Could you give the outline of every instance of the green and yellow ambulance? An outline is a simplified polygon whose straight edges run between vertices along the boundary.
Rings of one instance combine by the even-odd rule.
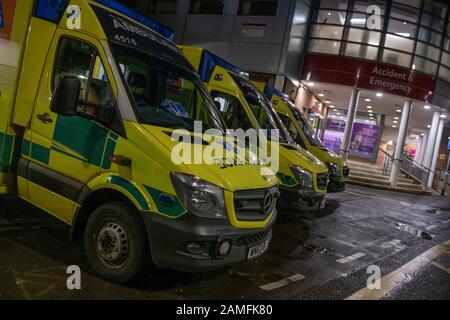
[[[264,89],[264,93],[271,103],[289,132],[296,142],[303,148],[307,150],[327,165],[329,172],[329,176],[330,180],[328,186],[328,193],[344,191],[349,174],[349,167],[341,157],[333,152],[327,149],[317,137],[304,114],[289,100],[287,95],[277,89],[270,86],[266,85]]]
[[[328,180],[328,171],[326,166],[314,156],[296,145],[286,130],[264,94],[260,91],[245,77],[241,75],[241,70],[206,49],[187,46],[179,46],[187,58],[199,73],[200,77],[206,84],[208,90],[222,113],[228,128],[248,130],[252,128],[257,129],[278,129],[279,133],[278,138],[280,142],[279,149],[279,168],[277,175],[280,182],[280,198],[278,202],[279,209],[293,211],[316,211],[324,207]]]
[[[276,213],[278,182],[274,172],[259,164],[233,163],[219,157],[211,164],[176,163],[172,150],[181,143],[203,150],[213,143],[223,144],[193,130],[195,121],[201,121],[204,129],[213,128],[225,134],[224,122],[198,75],[171,40],[171,30],[111,0],[11,0],[2,2],[2,25],[0,31],[0,153],[1,160],[0,189],[2,194],[14,194],[71,226],[71,238],[84,237],[86,255],[93,269],[112,281],[123,282],[132,278],[147,260],[161,267],[194,272],[218,268],[258,256],[266,250],[271,239]],[[172,139],[176,129],[183,129],[187,137],[181,141]],[[230,146],[239,154],[247,149]]]

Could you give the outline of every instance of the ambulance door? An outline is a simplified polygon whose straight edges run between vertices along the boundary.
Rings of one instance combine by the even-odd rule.
[[[55,213],[63,220],[70,223],[77,205],[76,200],[81,189],[92,179],[100,174],[104,151],[110,130],[96,119],[101,109],[116,103],[113,90],[117,91],[111,81],[109,66],[103,63],[107,60],[102,51],[100,44],[95,38],[66,30],[58,30],[49,52],[40,85],[31,124],[31,141],[25,151],[29,161],[27,170],[28,196],[30,201],[51,213]],[[66,77],[72,77],[80,80],[81,85],[76,115],[65,115],[57,114],[50,109],[51,97],[59,81]]]

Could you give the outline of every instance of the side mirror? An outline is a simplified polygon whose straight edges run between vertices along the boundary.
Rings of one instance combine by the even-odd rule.
[[[54,91],[51,103],[50,109],[54,112],[58,114],[65,115],[75,115],[76,111],[79,101],[79,96],[80,92],[81,84],[80,80],[74,77],[64,76],[58,83]]]

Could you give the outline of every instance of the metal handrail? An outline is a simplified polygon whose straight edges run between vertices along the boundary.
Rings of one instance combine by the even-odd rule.
[[[380,151],[385,155],[383,163],[382,171],[382,175],[387,175],[388,170],[389,168],[389,164],[391,164],[393,160],[393,155],[390,154],[386,151],[378,147],[378,151]]]
[[[425,166],[424,165],[417,162],[413,159],[410,157],[406,155],[403,155],[403,158],[406,159],[413,164],[423,170],[427,172],[428,173],[432,172],[431,171],[431,169]]]

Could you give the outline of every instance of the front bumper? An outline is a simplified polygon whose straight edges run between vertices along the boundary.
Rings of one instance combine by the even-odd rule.
[[[306,191],[302,189],[298,188],[291,188],[280,186],[280,197],[277,204],[279,210],[284,211],[305,212],[309,212],[316,211],[320,210],[323,205],[323,201],[325,197],[325,194],[321,194],[314,191]]]
[[[239,229],[232,226],[229,220],[219,220],[199,218],[193,215],[188,213],[178,218],[171,219],[154,213],[142,212],[141,214],[144,219],[149,237],[151,251],[153,262],[159,267],[172,269],[187,272],[198,272],[212,270],[233,264],[247,259],[249,249],[258,245],[266,241],[270,241],[272,237],[272,227],[276,218],[276,209],[270,220],[265,228],[251,229]],[[217,244],[222,240],[230,240],[232,244],[230,253],[222,258],[216,258]],[[195,242],[205,248],[203,254],[194,254],[188,251],[187,244]]]

